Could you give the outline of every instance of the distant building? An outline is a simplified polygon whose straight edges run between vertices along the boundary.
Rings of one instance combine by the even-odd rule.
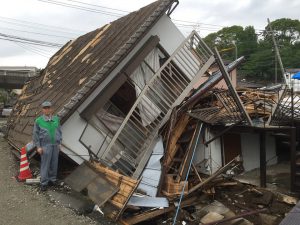
[[[298,72],[300,71],[300,68],[292,68],[284,70],[286,71],[285,75],[286,81],[289,86],[293,86],[295,92],[299,92],[300,90],[300,80],[292,79],[292,76]]]
[[[5,75],[12,76],[33,77],[37,75],[38,73],[38,68],[34,67],[20,66],[0,66],[0,76]]]
[[[18,66],[0,66],[0,88],[13,89],[21,89],[26,82],[30,79],[40,74],[38,68],[34,67]]]

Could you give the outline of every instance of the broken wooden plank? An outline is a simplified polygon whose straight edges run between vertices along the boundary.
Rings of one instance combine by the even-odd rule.
[[[93,202],[94,202],[100,207],[105,203],[113,196],[119,191],[119,188],[113,185],[107,181],[104,177],[100,176],[98,176],[87,186],[88,194],[88,195]]]
[[[289,204],[289,205],[293,205],[298,204],[296,203],[300,200],[298,198],[290,196],[280,193],[276,193],[277,197],[277,199],[279,202],[283,202]]]
[[[161,215],[172,211],[176,209],[176,206],[170,206],[172,207],[161,209],[152,210],[136,215],[132,216],[129,218],[125,219],[121,219],[120,222],[125,225],[132,225],[145,221],[149,220]],[[194,196],[193,197],[183,200],[181,204],[181,208],[187,207],[194,204],[198,197]]]
[[[217,183],[216,186],[225,187],[230,186],[234,186],[238,185],[238,182],[224,182],[220,183]]]
[[[212,175],[207,179],[200,183],[192,187],[188,192],[188,194],[190,194],[200,188],[206,185],[210,182],[216,178],[221,174],[229,169],[237,163],[241,162],[241,160],[240,156],[237,156],[231,161],[223,167],[218,170]]]
[[[119,187],[119,190],[109,201],[112,206],[106,206],[111,208],[112,209],[106,211],[110,211],[109,215],[108,216],[115,221],[117,221],[122,214],[125,209],[128,202],[130,198],[138,186],[141,180],[136,180],[130,177],[121,174],[99,163],[95,162],[94,162],[89,165],[94,168],[98,171],[104,175],[107,180]]]
[[[179,196],[182,192],[184,185],[185,181],[175,182],[175,181],[172,174],[167,174],[165,177],[165,181],[163,186],[162,193],[166,196],[170,198],[174,198]],[[189,193],[188,192],[188,182],[185,186],[184,193],[185,194]]]
[[[197,141],[198,141],[197,137],[200,135],[201,129],[202,126],[198,123],[195,130],[194,130],[192,138],[190,142],[183,161],[182,162],[180,166],[179,172],[176,179],[176,182],[183,181],[187,178],[186,177],[188,170],[190,162],[192,159],[193,153],[195,148],[198,143]]]
[[[185,114],[184,115],[180,117],[173,130],[171,133],[171,137],[167,147],[166,150],[164,162],[164,167],[168,170],[169,167],[178,149],[178,148],[176,145],[178,140],[184,131],[189,120],[189,116]]]
[[[194,163],[192,163],[192,168],[200,182],[202,182],[203,181],[200,175],[197,170],[196,165],[195,167]]]
[[[89,198],[99,206],[101,206],[109,200],[113,196],[120,190],[117,186],[106,179],[103,174],[100,173],[90,166],[88,162],[84,162],[71,173],[64,181],[74,190],[78,192],[82,191],[85,188],[87,188]]]

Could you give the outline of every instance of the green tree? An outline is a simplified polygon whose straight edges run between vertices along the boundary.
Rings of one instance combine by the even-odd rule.
[[[214,33],[209,34],[204,40],[211,47],[216,47],[220,52],[223,59],[230,60],[234,60],[235,53],[234,42],[238,51],[238,56],[245,56],[246,60],[244,64],[239,69],[238,73],[258,80],[264,79],[269,80],[273,80],[275,71],[275,62],[276,64],[275,56],[274,45],[270,31],[268,24],[260,37],[256,34],[253,26],[248,26],[244,28],[240,26],[233,26],[224,28]],[[271,22],[272,30],[273,28],[275,38],[278,44],[283,64],[285,68],[300,68],[300,21],[286,18],[282,18]],[[277,73],[280,74],[279,65]]]
[[[274,35],[279,45],[293,45],[298,42],[299,42],[300,26],[300,21],[298,20],[294,20],[286,18],[282,18],[271,22],[270,24],[274,32]],[[271,35],[269,26],[268,24],[265,28],[265,32],[264,34],[265,38],[267,38]]]
[[[244,29],[240,26],[233,26],[229,27],[226,27],[215,33],[212,33],[203,39],[210,47],[216,46],[219,51],[224,59],[229,60],[235,60],[235,51],[237,50],[238,56],[244,55],[248,56],[254,51],[257,46],[257,37],[255,33],[254,27],[249,26]]]

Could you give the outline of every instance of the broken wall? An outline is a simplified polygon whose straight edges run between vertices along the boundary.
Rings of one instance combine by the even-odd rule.
[[[222,153],[221,142],[220,138],[218,138],[206,146],[201,143],[197,147],[194,158],[194,164],[201,170],[198,170],[202,173],[210,175],[222,167]],[[215,134],[216,133],[209,131],[207,128],[205,132],[205,137],[206,141],[211,139],[214,138]]]
[[[208,175],[215,172],[217,170],[222,167],[223,160],[222,157],[222,145],[221,140],[222,139],[218,138],[206,146],[202,144],[198,145],[195,153],[194,164],[198,166],[200,172]],[[249,171],[256,168],[259,168],[260,164],[260,143],[259,134],[241,133],[241,155],[243,159],[243,164],[245,171]],[[267,165],[272,165],[277,163],[276,147],[275,138],[268,134],[266,137],[266,147]],[[209,140],[213,138],[215,134],[213,132],[206,130],[206,140]],[[225,157],[226,151],[223,154]]]
[[[242,151],[243,163],[245,171],[248,171],[260,167],[260,139],[259,134],[243,133],[241,133],[241,139]],[[266,138],[266,155],[267,165],[272,165],[277,163],[276,149],[275,138],[267,133]]]

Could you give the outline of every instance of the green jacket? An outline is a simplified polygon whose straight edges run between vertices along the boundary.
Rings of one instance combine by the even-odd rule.
[[[44,147],[48,145],[55,144],[61,144],[62,139],[62,135],[59,118],[56,116],[52,116],[51,120],[48,121],[44,115],[43,115],[39,117],[35,120],[35,122],[33,132],[33,141],[35,146],[38,147]]]

